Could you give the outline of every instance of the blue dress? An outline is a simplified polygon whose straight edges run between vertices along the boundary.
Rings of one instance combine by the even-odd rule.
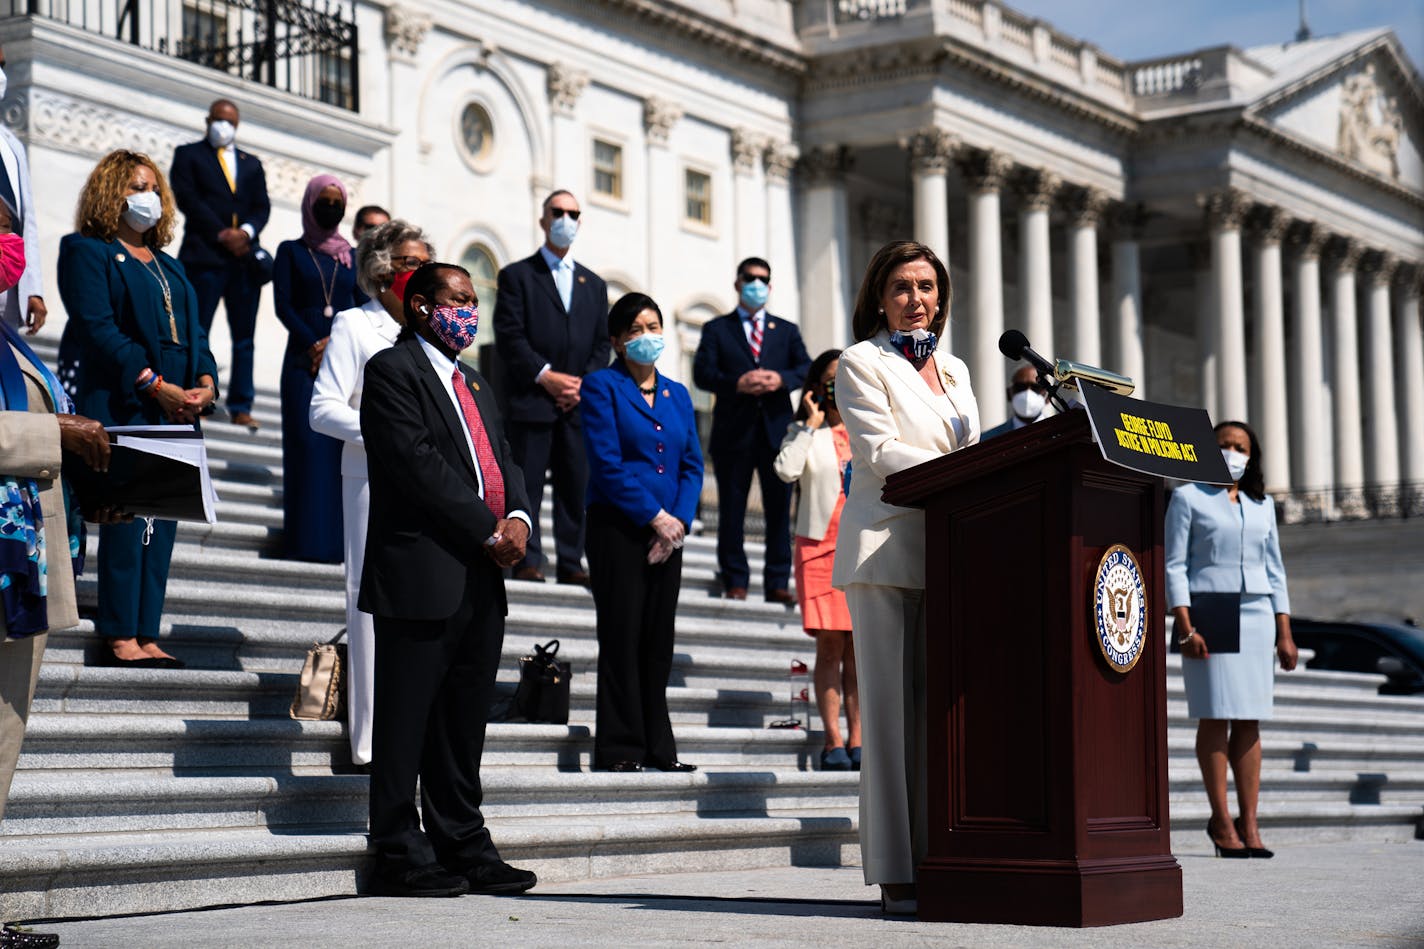
[[[1188,483],[1175,491],[1168,506],[1164,541],[1168,607],[1190,606],[1193,593],[1238,593],[1242,594],[1240,653],[1215,653],[1203,659],[1182,658],[1189,716],[1199,719],[1262,720],[1271,718],[1275,652],[1275,614],[1289,614],[1290,608],[1272,497],[1256,502],[1241,491],[1237,505],[1231,502],[1227,488]]]
[[[332,317],[324,313],[329,293],[331,314],[353,307],[354,268],[342,266],[334,257],[312,251],[300,239],[281,243],[276,252],[273,280],[275,311],[289,333],[280,379],[284,483],[284,545],[287,558],[328,563],[341,563],[344,553],[340,463],[343,442],[312,430],[308,419],[314,384],[307,349],[331,333]]]

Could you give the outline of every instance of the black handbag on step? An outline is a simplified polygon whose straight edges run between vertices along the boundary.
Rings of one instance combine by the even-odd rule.
[[[560,644],[557,638],[544,645],[534,645],[534,654],[520,657],[520,677],[514,699],[515,711],[528,722],[567,724],[569,718],[571,665],[555,659]]]

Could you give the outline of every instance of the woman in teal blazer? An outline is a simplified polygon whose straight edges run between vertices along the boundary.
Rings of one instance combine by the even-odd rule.
[[[663,349],[662,313],[650,297],[634,293],[623,296],[608,312],[608,332],[617,357],[612,365],[583,378],[580,401],[589,471],[585,546],[596,609],[599,649],[594,769],[638,772],[645,766],[664,771],[692,771],[695,767],[678,761],[665,697],[671,669],[675,614],[680,590],[683,539],[695,513],[702,485],[703,464],[691,400],[686,387],[659,374],[655,364]]]
[[[61,342],[61,374],[82,414],[111,425],[168,424],[196,427],[198,416],[209,413],[216,396],[216,365],[199,319],[195,293],[181,264],[161,250],[173,237],[174,207],[171,191],[156,165],[145,155],[119,150],[102,159],[87,180],[79,202],[75,232],[61,239],[57,278],[68,319]],[[97,633],[109,642],[101,657],[103,663],[131,667],[181,667],[157,642],[176,523],[155,520],[146,544],[144,520],[100,527]]]
[[[1262,858],[1274,855],[1261,844],[1257,820],[1261,757],[1258,720],[1271,718],[1274,660],[1287,672],[1295,667],[1297,655],[1290,628],[1290,608],[1272,498],[1265,493],[1258,439],[1244,422],[1223,422],[1215,427],[1219,446],[1235,481],[1229,488],[1189,483],[1175,491],[1168,506],[1164,539],[1168,604],[1175,618],[1173,632],[1181,649],[1189,716],[1198,719],[1196,750],[1212,812],[1207,831],[1218,856]],[[1195,627],[1190,609],[1194,596],[1207,593],[1240,595],[1240,652],[1210,652],[1203,631]],[[1227,766],[1234,775],[1241,817],[1231,821],[1227,796]]]

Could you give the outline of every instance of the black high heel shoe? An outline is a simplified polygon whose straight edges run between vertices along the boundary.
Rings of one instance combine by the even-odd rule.
[[[1271,859],[1274,855],[1274,851],[1261,847],[1250,847],[1248,844],[1247,849],[1251,858],[1264,859]],[[1238,834],[1245,843],[1246,837],[1242,828],[1241,818],[1234,819],[1234,825]]]
[[[1215,856],[1219,858],[1242,859],[1249,858],[1252,854],[1250,848],[1244,846],[1240,848],[1223,847],[1212,837],[1208,828],[1206,832],[1214,848]]]

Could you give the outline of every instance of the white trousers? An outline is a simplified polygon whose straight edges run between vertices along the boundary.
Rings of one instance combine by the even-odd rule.
[[[357,606],[363,567],[368,523],[369,486],[366,477],[342,476],[342,494],[344,519],[346,611],[348,729],[353,764],[370,763],[372,752],[372,727],[374,683],[375,637],[372,616],[359,610]]]
[[[852,583],[844,589],[851,615],[859,686],[862,734],[859,829],[865,884],[903,884],[915,882],[917,866],[928,851],[925,718],[926,712],[925,635],[921,590]]]

